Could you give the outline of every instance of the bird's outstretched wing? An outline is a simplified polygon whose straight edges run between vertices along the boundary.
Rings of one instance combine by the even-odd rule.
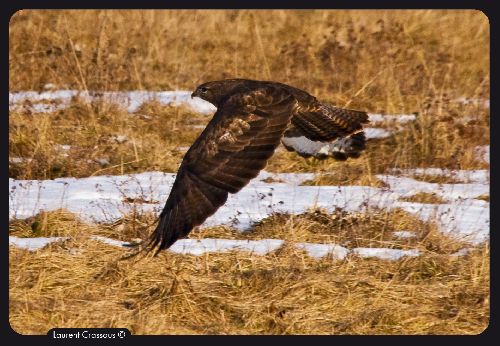
[[[366,112],[339,108],[329,104],[317,101],[313,102],[301,102],[296,109],[292,118],[291,125],[284,134],[282,142],[287,149],[295,151],[300,155],[305,157],[312,156],[319,158],[333,157],[338,160],[345,160],[349,157],[357,158],[365,148],[366,138],[363,131],[363,124],[368,122],[368,116]]]
[[[229,193],[236,193],[263,169],[279,144],[282,136],[289,124],[296,101],[289,93],[279,87],[268,86],[258,89],[233,95],[221,105],[208,125],[185,155],[164,208],[160,215],[159,222],[144,248],[146,252],[158,247],[157,253],[163,249],[169,248],[177,239],[186,237],[193,227],[201,224],[221,206],[226,202]]]

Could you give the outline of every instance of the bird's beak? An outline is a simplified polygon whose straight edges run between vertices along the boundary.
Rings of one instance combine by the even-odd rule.
[[[197,96],[196,93],[197,92],[193,92],[191,95],[191,98],[193,98]]]

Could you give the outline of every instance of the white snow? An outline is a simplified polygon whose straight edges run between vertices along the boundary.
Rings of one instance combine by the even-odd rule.
[[[56,145],[56,149],[63,150],[63,151],[67,151],[71,149],[71,145]]]
[[[459,257],[467,255],[472,249],[473,248],[463,248],[459,250],[452,254],[451,256]]]
[[[277,239],[248,240],[220,239],[207,238],[199,240],[193,239],[182,239],[173,244],[168,250],[170,251],[181,254],[201,255],[201,254],[214,252],[241,251],[245,251],[259,255],[264,255],[279,248],[283,245],[284,241]]]
[[[397,260],[404,256],[416,257],[420,255],[419,251],[416,249],[405,250],[384,248],[356,248],[352,250],[355,255],[366,258],[373,257],[386,260]]]
[[[490,145],[487,145],[483,146],[477,146],[475,149],[476,154],[485,162],[489,164],[490,162]]]
[[[393,132],[383,128],[366,127],[368,128],[364,128],[365,135],[367,139],[387,138],[391,136]]]
[[[387,208],[392,209],[399,208],[414,215],[424,221],[429,221],[436,222],[441,232],[460,240],[466,241],[476,245],[489,239],[490,219],[490,212],[489,203],[481,200],[468,200],[446,204],[428,204],[399,201],[394,202]]]
[[[106,237],[94,235],[95,236],[91,236],[91,239],[101,242],[105,244],[111,245],[113,246],[122,247],[130,243],[122,241],[121,241],[113,239]]]
[[[284,241],[279,239],[245,240],[224,239],[207,238],[203,239],[180,239],[167,250],[179,254],[185,254],[198,256],[207,253],[221,253],[231,251],[243,251],[262,256],[278,249],[283,246]],[[345,259],[347,255],[352,254],[365,258],[372,257],[387,260],[397,260],[404,256],[419,256],[419,250],[403,250],[384,248],[355,248],[351,250],[336,244],[326,244],[304,243],[303,242],[294,244],[295,248],[300,250],[305,249],[308,256],[319,259],[328,256],[336,260],[341,260]],[[9,236],[9,244],[19,248],[34,251],[42,248],[50,243],[68,239],[70,237],[34,238],[21,238],[14,236]],[[129,243],[101,236],[92,236],[91,239],[113,246],[122,248]]]
[[[111,137],[118,143],[123,143],[128,140],[128,137],[124,135],[119,135]]]
[[[56,89],[56,85],[52,83],[48,83],[43,86],[44,90],[54,90]]]
[[[311,173],[270,173],[263,171],[236,195],[230,194],[226,203],[213,215],[206,220],[202,227],[221,225],[228,225],[240,230],[248,230],[257,222],[275,213],[301,214],[313,208],[323,208],[330,212],[338,208],[351,212],[366,212],[372,209],[388,209],[401,208],[424,220],[436,220],[442,231],[476,243],[489,239],[489,202],[473,198],[489,193],[489,184],[474,183],[466,184],[437,184],[418,181],[410,178],[387,175],[376,176],[387,184],[390,188],[379,188],[364,186],[300,186],[304,181],[313,179],[315,175]],[[135,210],[139,212],[159,212],[162,208],[175,178],[175,174],[151,172],[121,176],[98,176],[80,179],[72,178],[62,178],[42,181],[9,179],[9,218],[25,218],[35,215],[43,210],[47,211],[63,208],[78,215],[87,222],[112,222]],[[413,196],[419,192],[433,193],[445,200],[446,204],[426,204],[400,201],[399,198]],[[139,198],[148,202],[131,204],[126,201]]]
[[[350,250],[346,248],[336,244],[326,244],[304,243],[298,243],[295,248],[307,250],[306,251],[309,257],[320,258],[327,256],[331,256],[334,259],[344,259],[350,252]]]
[[[211,104],[199,98],[191,98],[191,91],[163,91],[159,92],[145,91],[111,92],[89,92],[73,90],[57,90],[55,91],[45,91],[40,93],[33,91],[28,91],[9,93],[9,110],[12,111],[26,107],[31,111],[35,113],[40,113],[53,111],[63,109],[69,106],[75,97],[85,102],[90,102],[96,100],[100,100],[125,106],[130,113],[136,112],[143,103],[154,100],[163,105],[175,105],[173,106],[186,105],[196,112],[206,114],[211,114],[215,111],[215,107]],[[55,103],[47,103],[48,100]],[[22,104],[28,101],[28,104]]]
[[[404,130],[404,125],[417,119],[417,116],[414,114],[389,114],[385,115],[374,113],[368,113],[369,119],[371,125],[378,125],[376,124],[384,125],[384,128],[378,127],[365,127],[364,131],[367,139],[385,138],[389,137],[395,133]]]
[[[31,162],[32,160],[31,158],[17,157],[10,157],[9,159],[9,163],[18,163]]]
[[[402,197],[410,197],[420,192],[430,193],[435,194],[445,200],[452,201],[462,199],[475,198],[484,195],[489,195],[489,184],[481,183],[468,183],[450,184],[430,183],[416,180],[411,178],[388,175],[376,175],[377,178],[390,186],[392,190]]]
[[[432,221],[436,222],[442,232],[462,240],[477,244],[482,242],[488,239],[489,233],[490,216],[489,203],[485,201],[473,199],[485,194],[489,194],[489,184],[480,183],[460,184],[442,184],[422,182],[409,178],[386,175],[377,175],[378,178],[388,184],[391,191],[400,197],[409,197],[421,192],[433,193],[447,201],[445,204],[429,204],[400,201],[394,201],[384,207],[391,209],[400,208],[416,216],[424,221]]]
[[[405,239],[412,238],[416,238],[417,236],[418,235],[414,232],[408,231],[397,231],[392,233],[393,235],[394,236],[398,238]]]
[[[416,120],[416,116],[415,114],[411,114],[389,115],[385,115],[374,113],[369,113],[369,119],[370,123],[374,124],[377,123],[383,123],[392,122],[404,124],[405,123]]]
[[[42,248],[51,243],[55,242],[70,239],[67,237],[51,237],[45,238],[47,237],[29,238],[21,238],[14,236],[9,236],[9,244],[20,248],[26,249],[30,251],[34,251]]]
[[[108,166],[110,163],[108,159],[106,158],[97,158],[99,159],[95,159],[95,160],[99,165],[104,166]]]

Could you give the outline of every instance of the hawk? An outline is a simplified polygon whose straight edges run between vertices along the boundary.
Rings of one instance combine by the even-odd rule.
[[[204,83],[197,87],[190,97],[198,97],[211,103],[218,109],[206,127],[185,154],[156,228],[145,243],[144,249],[148,252],[156,248],[155,255],[163,249],[167,249],[179,239],[186,237],[194,227],[200,225],[226,202],[229,193],[235,194],[239,191],[264,168],[281,141],[288,150],[293,150],[306,157],[315,154],[307,148],[313,144],[324,143],[326,148],[321,156],[331,156],[338,160],[345,160],[350,157],[357,158],[365,147],[365,140],[362,124],[368,122],[367,112],[339,108],[320,101],[305,91],[277,82],[240,79],[227,79]]]

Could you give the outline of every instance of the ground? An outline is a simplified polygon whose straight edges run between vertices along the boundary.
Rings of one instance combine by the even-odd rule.
[[[487,328],[489,320],[489,23],[480,11],[282,11],[21,11],[12,16],[9,29],[9,170],[10,258],[9,317],[12,328],[20,334],[44,334],[52,327],[126,327],[134,334],[477,334]],[[208,121],[214,108],[186,97],[199,84],[209,80],[235,77],[275,80],[299,87],[334,105],[369,111],[372,136],[362,157],[344,162],[304,158],[280,148],[266,167],[266,175],[238,195],[208,224],[190,234],[197,243],[179,243],[177,248],[153,258],[123,259],[128,250],[102,239],[129,241],[147,236],[164,201],[182,156]],[[42,248],[27,250],[19,243],[43,237],[65,237]],[[262,252],[242,250],[242,245],[280,239],[280,246]],[[238,224],[227,222],[248,203],[248,219]],[[208,251],[210,239],[226,239]],[[301,191],[294,198],[280,199],[280,193],[290,197],[290,191]],[[377,192],[364,200],[358,191]]]

